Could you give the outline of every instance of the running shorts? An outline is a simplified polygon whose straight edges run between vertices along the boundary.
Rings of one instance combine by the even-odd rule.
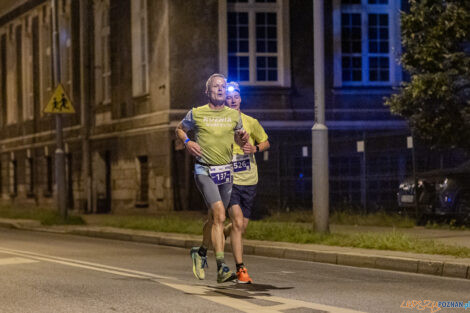
[[[196,184],[203,197],[208,208],[210,209],[215,202],[219,201],[223,201],[224,208],[228,208],[229,200],[230,202],[230,197],[232,190],[232,183],[228,183],[219,185],[216,185],[213,180],[209,176],[202,174],[194,174],[195,178]]]
[[[253,205],[256,194],[256,189],[257,185],[241,185],[233,184],[231,196],[229,204],[229,208],[233,205],[238,205],[241,207],[244,217],[249,219],[251,218],[252,210]]]

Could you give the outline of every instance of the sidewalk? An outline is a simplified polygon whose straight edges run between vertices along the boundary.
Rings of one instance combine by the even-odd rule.
[[[244,240],[244,254],[335,264],[415,273],[470,279],[470,258],[457,258],[452,256],[421,254],[393,251],[341,247],[311,244],[299,244],[279,242]],[[39,222],[28,220],[0,219],[0,227],[46,232],[78,235],[163,245],[186,248],[188,249],[201,243],[201,236],[184,234],[166,233],[116,228],[93,225],[93,221],[87,218],[88,226],[41,226]],[[400,231],[423,238],[432,239],[448,244],[460,245],[470,247],[470,231],[435,230],[417,227],[410,229],[400,229]],[[362,227],[339,225],[331,225],[332,231],[339,232],[378,232],[389,231],[392,229],[385,227]],[[231,251],[230,245],[226,244],[226,251]]]

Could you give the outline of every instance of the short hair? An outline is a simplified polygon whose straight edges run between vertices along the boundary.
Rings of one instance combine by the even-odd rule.
[[[214,78],[219,77],[225,80],[223,81],[226,81],[226,79],[224,75],[219,73],[215,73],[211,75],[206,82],[206,87],[205,94],[207,95],[209,91],[209,88],[211,83]]]
[[[240,88],[238,83],[233,81],[231,83],[230,81],[227,85],[227,91],[229,87],[233,87],[233,91],[235,91],[239,93],[240,93]]]

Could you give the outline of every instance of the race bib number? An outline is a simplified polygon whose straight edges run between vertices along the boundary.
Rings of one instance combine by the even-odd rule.
[[[210,176],[216,185],[220,185],[233,182],[232,181],[232,164],[227,164],[229,165],[213,166],[209,167],[209,170]]]
[[[239,172],[246,171],[250,170],[250,156],[248,155],[234,155],[232,162],[234,172]]]

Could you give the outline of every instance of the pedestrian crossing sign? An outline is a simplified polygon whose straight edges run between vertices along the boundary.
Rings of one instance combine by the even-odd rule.
[[[61,84],[59,84],[52,97],[43,111],[44,113],[65,114],[71,114],[75,113],[74,108],[66,92]]]

